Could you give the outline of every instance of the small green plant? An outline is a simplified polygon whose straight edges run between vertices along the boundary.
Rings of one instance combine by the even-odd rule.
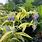
[[[33,38],[23,31],[25,31],[26,27],[30,27],[32,25],[33,26],[34,25],[34,22],[35,22],[34,19],[37,20],[38,17],[38,15],[34,14],[35,13],[35,11],[27,12],[23,7],[19,7],[19,8],[21,11],[15,13],[15,12],[11,12],[4,17],[4,19],[7,19],[1,24],[0,32],[2,30],[3,32],[2,33],[3,34],[2,37],[1,37],[0,42],[6,42],[7,41],[7,42],[25,42],[25,40],[27,37],[28,39],[33,39]],[[29,22],[28,20],[25,20],[25,18],[29,19],[29,17],[33,15],[34,16],[34,19],[30,20]],[[19,32],[18,30],[21,30],[21,32]],[[34,31],[36,28],[33,28]],[[17,13],[17,14],[16,14]],[[33,13],[33,14],[32,14]],[[33,18],[33,17],[32,17]],[[2,19],[3,19],[3,18]],[[36,18],[36,19],[35,19]],[[1,19],[0,19],[1,20]],[[24,20],[23,20],[24,19]],[[25,20],[25,21],[24,20]],[[24,22],[23,22],[24,21]],[[18,32],[17,32],[18,31]],[[27,32],[28,32],[28,31]],[[28,41],[28,40],[27,41]]]
[[[31,10],[32,6],[33,8],[32,2],[34,2],[34,0],[25,0],[25,3],[23,4],[23,8],[24,6],[27,11]]]

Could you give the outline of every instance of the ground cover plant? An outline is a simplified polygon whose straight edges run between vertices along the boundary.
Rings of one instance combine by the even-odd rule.
[[[19,0],[19,3],[17,0],[17,2],[13,0],[11,0],[13,1],[9,0],[9,3],[6,4],[1,6],[0,13],[0,42],[42,42],[42,5],[35,5],[31,4],[35,1],[33,0],[29,0],[21,1],[21,4]]]

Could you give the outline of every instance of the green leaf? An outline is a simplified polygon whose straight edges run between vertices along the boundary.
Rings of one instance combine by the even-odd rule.
[[[19,12],[16,16],[16,18],[21,20],[27,16],[29,17],[29,15],[24,8],[20,7],[19,7],[22,11],[23,12]]]
[[[12,31],[8,32],[6,32],[2,37],[0,40],[0,42],[1,42],[7,39],[8,37],[9,39],[10,34],[11,36]]]
[[[22,29],[23,33],[28,25],[28,27],[34,24],[30,22],[31,23],[23,23],[18,26],[19,29]]]
[[[41,19],[42,17],[42,5],[41,5],[36,8],[38,8],[38,12],[40,16]]]
[[[16,32],[15,35],[19,35],[24,36],[31,39],[33,38],[27,34],[23,32]]]
[[[25,4],[24,2],[23,7],[25,7],[26,11],[28,11],[33,7],[32,2],[34,2],[34,0],[25,0]]]

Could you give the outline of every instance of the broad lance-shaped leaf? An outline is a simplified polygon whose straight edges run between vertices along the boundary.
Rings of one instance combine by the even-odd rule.
[[[0,40],[0,42],[1,42],[8,38],[10,33],[11,36],[12,31],[5,33]]]
[[[16,19],[20,19],[20,20],[24,18],[26,15],[27,17],[27,15],[21,12],[20,12],[16,15]]]
[[[6,33],[2,36],[2,38],[0,39],[0,42],[5,42],[8,41],[10,39],[11,40],[10,38],[13,38],[15,40],[19,41],[19,38],[18,39],[16,35],[24,36],[29,38],[32,39],[32,37],[30,37],[29,35],[23,32],[16,32],[14,33],[14,37],[11,37],[12,36],[12,31],[10,31]],[[16,36],[16,39],[14,38]],[[19,37],[19,36],[18,37]]]
[[[3,16],[5,17],[0,17],[0,21],[2,19],[7,19],[9,17],[7,16]]]
[[[24,23],[20,24],[18,28],[22,29],[20,28],[26,28],[27,25],[29,25],[29,23]]]
[[[27,13],[26,10],[23,8],[19,7],[22,11],[23,12],[19,12],[16,16],[16,18],[21,20],[22,19],[27,16],[29,17],[28,11]]]
[[[18,38],[14,37],[13,38],[9,40],[12,42],[16,41],[20,42],[20,40]]]
[[[32,24],[33,26],[33,20],[29,23],[23,23],[18,26],[19,29],[22,29],[23,33],[25,30],[27,25],[29,28]]]
[[[27,25],[28,27],[34,24],[30,23],[23,23],[21,24],[20,24],[18,28],[22,29],[20,28],[26,28]]]
[[[9,21],[7,20],[3,22],[1,26],[2,26],[5,24],[13,22],[12,23],[15,21]]]
[[[7,20],[3,22],[2,25],[3,26],[6,22],[10,22]]]
[[[24,8],[20,7],[19,7],[22,11],[20,16],[20,20],[27,16],[28,15],[29,17],[29,15]]]
[[[22,12],[26,13],[26,11],[23,7],[19,7],[22,11]]]
[[[20,12],[16,15],[16,19],[19,19],[21,14],[21,12]]]
[[[17,34],[15,34],[16,32],[14,34],[15,38],[16,38],[20,41],[25,42],[23,37],[21,35]],[[17,33],[18,33],[18,32],[17,31]]]
[[[19,35],[24,36],[28,38],[33,39],[32,37],[27,34],[23,32],[15,32],[15,35]]]
[[[27,12],[26,14],[22,13],[21,12],[20,19],[21,20],[27,16]]]

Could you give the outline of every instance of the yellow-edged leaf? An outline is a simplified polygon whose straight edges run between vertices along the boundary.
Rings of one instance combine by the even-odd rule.
[[[28,38],[32,38],[31,39],[33,38],[27,34],[23,32],[16,32],[15,35],[19,35],[24,36]]]
[[[5,39],[6,39],[9,34],[13,32],[11,30],[10,32],[6,32],[2,37],[0,40],[0,42],[1,42]]]

